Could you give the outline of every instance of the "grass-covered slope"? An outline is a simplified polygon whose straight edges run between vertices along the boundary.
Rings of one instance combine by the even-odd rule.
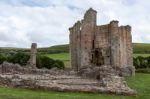
[[[143,54],[150,54],[150,44],[146,43],[133,43],[133,51],[134,53]]]
[[[59,45],[48,47],[42,48],[38,48],[38,52],[41,53],[45,54],[60,53],[68,53],[69,51],[69,44],[64,44],[66,45]],[[133,50],[134,54],[150,54],[150,44],[146,43],[148,44],[144,43],[133,43]],[[16,52],[20,51],[25,52],[29,52],[30,50],[31,49],[21,48],[0,48],[0,53],[7,52]]]
[[[45,54],[43,53],[51,53],[49,54],[54,53],[68,53],[69,51],[69,44],[64,44],[66,45],[58,45],[45,48],[40,48],[39,47],[38,52]]]
[[[120,96],[104,94],[100,94],[82,93],[64,92],[58,92],[42,91],[36,91],[21,89],[4,88],[0,87],[0,99],[149,99],[150,95],[150,74],[143,74],[137,73],[135,77],[130,77],[126,78],[127,81],[129,86],[134,89],[136,89],[138,93],[137,96]]]
[[[48,57],[56,60],[60,60],[64,62],[65,66],[66,67],[70,67],[70,58],[69,53],[55,53],[53,54],[46,54],[47,57],[48,55]]]
[[[66,45],[59,45],[48,47],[38,48],[38,52],[42,54],[46,54],[59,53],[68,53],[69,51],[69,44],[64,44]],[[24,52],[29,53],[30,51],[30,49],[28,48],[19,48],[5,47],[0,47],[0,53],[5,53],[18,52]]]

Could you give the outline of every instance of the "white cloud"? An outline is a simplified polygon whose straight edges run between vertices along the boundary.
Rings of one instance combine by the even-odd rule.
[[[0,16],[0,42],[4,41],[9,42],[10,42],[9,47],[12,42],[12,45],[10,46],[14,46],[13,42],[14,43],[17,43],[17,47],[30,47],[31,42],[37,42],[39,46],[40,47],[44,46],[48,46],[57,44],[61,44],[68,43],[68,29],[75,21],[78,16],[80,16],[76,11],[72,11],[68,9],[69,8],[63,6],[61,7],[48,7],[44,8],[40,7],[10,7],[10,6],[6,9],[8,10],[12,10],[10,11],[14,13],[9,14],[9,12],[5,13],[4,14]],[[2,46],[8,46],[7,43],[2,43],[1,47]],[[2,10],[0,6],[0,11],[4,11],[5,7],[4,6]]]
[[[75,21],[79,20],[83,17],[84,13],[88,8],[93,7],[98,13],[98,19],[97,17],[98,24],[105,24],[112,20],[116,20],[116,19],[120,21],[120,25],[124,25],[128,24],[132,26],[133,32],[133,42],[150,42],[150,27],[149,29],[150,23],[150,15],[149,11],[150,5],[150,1],[148,0],[133,0],[131,3],[131,0],[46,0],[47,4],[43,3],[43,2],[39,5],[40,0],[39,0],[35,2],[35,0],[28,0],[33,2],[28,3],[24,2],[24,0],[20,0],[23,2],[19,2],[19,0],[11,0],[11,3],[6,3],[8,2],[2,3],[0,1],[0,46],[21,47],[30,47],[31,42],[37,42],[39,47],[55,45],[56,44],[61,44],[68,43],[69,41],[69,37],[68,28],[73,25]]]

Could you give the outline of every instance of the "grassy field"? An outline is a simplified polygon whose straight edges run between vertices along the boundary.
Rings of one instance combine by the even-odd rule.
[[[141,57],[146,57],[150,56],[150,54],[134,54],[134,57],[143,56]]]
[[[23,89],[4,88],[0,87],[0,99],[149,99],[150,95],[150,74],[147,74],[137,73],[135,77],[130,77],[126,78],[127,81],[130,87],[137,90],[138,93],[137,96],[118,96],[114,95],[102,94],[94,93],[96,94],[88,93],[81,93],[65,92],[59,92],[43,91],[35,91]]]
[[[57,45],[49,47],[38,48],[38,52],[44,54],[60,53],[68,53],[69,51],[69,44],[66,44],[62,45]],[[150,44],[146,43],[133,43],[133,52],[136,53],[140,54],[143,53],[141,54],[145,53],[150,54]],[[29,48],[18,48],[4,47],[0,47],[0,53],[16,52],[28,52],[29,54],[30,50]]]
[[[54,59],[62,60],[64,62],[65,66],[65,67],[69,67],[70,63],[70,58],[69,53],[59,53],[57,54],[49,54],[45,55],[47,56]],[[134,57],[141,56],[145,57],[150,56],[150,54],[134,54]]]
[[[70,65],[70,58],[69,53],[59,53],[57,54],[47,54],[46,56],[50,57],[50,58],[58,60],[56,59],[61,60],[64,62],[65,66],[65,67],[69,67]]]
[[[141,54],[145,53],[149,53],[150,55],[150,44],[148,43],[133,43],[133,52],[136,53],[143,53]]]

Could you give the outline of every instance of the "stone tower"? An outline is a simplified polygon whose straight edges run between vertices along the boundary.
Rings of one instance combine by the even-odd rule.
[[[111,66],[114,68],[118,68],[123,72],[121,73],[126,72],[127,75],[131,75],[134,74],[132,47],[132,43],[131,28],[129,25],[125,26],[119,26],[119,22],[115,20],[112,21],[108,24],[102,25],[98,25],[96,24],[96,20],[97,12],[91,8],[85,13],[83,20],[79,21],[76,22],[73,27],[69,28],[70,32],[70,43],[71,61],[71,65],[73,69],[79,71],[80,67],[85,66],[97,66],[106,65]]]
[[[36,68],[36,60],[37,48],[37,44],[36,43],[32,43],[31,48],[31,52],[29,61],[29,65],[33,67],[31,68]]]

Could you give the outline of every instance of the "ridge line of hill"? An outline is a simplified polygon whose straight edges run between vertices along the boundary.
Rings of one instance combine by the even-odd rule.
[[[69,44],[65,44],[61,45],[57,45],[49,47],[38,48],[38,52],[45,54],[48,53],[48,54],[55,53],[68,53],[69,51]],[[142,54],[150,54],[150,43],[133,43],[133,53]],[[14,52],[12,51],[18,52],[22,52],[20,51],[24,52],[28,52],[31,50],[28,48],[20,48],[6,47],[0,47],[0,53],[5,52],[10,52],[8,51]]]

